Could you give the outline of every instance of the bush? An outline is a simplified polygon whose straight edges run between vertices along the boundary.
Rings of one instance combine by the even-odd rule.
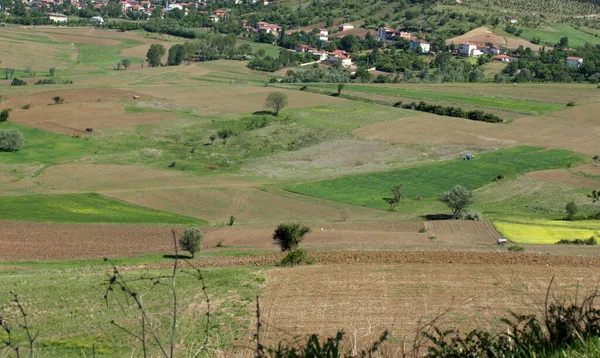
[[[0,122],[4,122],[8,120],[9,118],[9,113],[13,110],[8,108],[6,109],[2,109],[4,110],[0,111]]]
[[[597,245],[597,240],[593,236],[588,239],[575,239],[571,240],[567,239],[562,239],[555,243],[557,244],[564,245],[580,245],[593,246]]]
[[[26,110],[31,108],[31,104],[27,104],[21,107],[23,108],[21,109]]]
[[[34,85],[43,85],[62,84],[73,84],[73,81],[69,80],[60,80],[53,78],[49,78],[51,79],[41,79],[34,83]]]
[[[201,243],[202,243],[203,235],[201,231],[195,228],[185,230],[184,235],[180,238],[179,243],[182,249],[189,252],[192,256],[193,259],[196,252],[200,251]]]
[[[524,250],[524,248],[520,246],[516,245],[513,245],[508,247],[508,251],[515,252],[523,252]]]
[[[566,106],[567,107],[573,107],[577,104],[573,101],[571,101],[567,103]]]
[[[458,214],[456,218],[460,220],[483,221],[482,220],[482,216],[480,212],[469,210],[464,210]]]
[[[293,250],[288,252],[285,257],[281,260],[280,265],[283,266],[295,266],[304,263],[309,263],[307,252],[303,249],[295,249]]]
[[[567,213],[566,220],[572,220],[579,210],[578,207],[574,201],[571,201],[566,204],[565,209]]]
[[[281,248],[281,251],[292,251],[297,249],[306,234],[310,233],[310,228],[306,226],[301,226],[300,224],[282,223],[277,226],[273,235],[273,239],[277,245]]]
[[[24,143],[24,138],[22,133],[18,129],[14,129],[0,130],[0,151],[8,152],[12,152],[17,151],[23,147]]]
[[[55,96],[54,98],[53,96],[53,100],[55,104],[60,104],[64,103],[64,98],[59,96]]]
[[[12,79],[11,86],[23,86],[27,85],[27,82],[16,77]]]

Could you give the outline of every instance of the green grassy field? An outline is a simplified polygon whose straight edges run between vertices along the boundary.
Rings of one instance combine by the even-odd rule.
[[[532,29],[524,28],[520,36],[530,41],[535,37],[540,38],[542,43],[547,43],[554,44],[559,43],[561,38],[566,36],[569,40],[569,47],[581,47],[588,43],[593,45],[600,44],[600,37],[596,37],[600,34],[597,30],[583,28],[579,30],[568,25],[564,24],[553,24],[551,29],[544,30],[540,29]]]
[[[78,64],[102,67],[109,67],[116,63],[119,60],[125,56],[120,56],[120,50],[138,46],[143,44],[143,42],[134,40],[122,39],[120,45],[101,45],[81,44],[77,44],[79,51],[77,62]],[[131,58],[132,62],[143,62],[145,59],[137,58]]]
[[[577,153],[561,150],[544,150],[540,148],[528,147],[518,147],[481,155],[472,161],[465,161],[461,159],[409,169],[344,177],[333,180],[287,186],[287,190],[302,194],[379,209],[386,209],[387,205],[383,198],[390,196],[392,187],[398,184],[402,184],[405,195],[410,198],[419,196],[425,199],[434,197],[458,184],[462,185],[470,189],[477,189],[493,182],[494,178],[502,173],[507,179],[526,172],[545,169],[564,168],[570,165],[576,165],[583,162],[583,157]]]
[[[109,265],[97,260],[97,266],[64,268],[56,267],[0,267],[3,288],[0,292],[0,307],[11,300],[10,290],[17,292],[27,312],[29,323],[38,336],[36,343],[36,357],[73,357],[92,356],[92,349],[96,356],[122,357],[140,354],[141,346],[134,339],[110,323],[112,320],[129,330],[139,333],[138,314],[131,301],[110,299],[108,308],[103,298],[102,286],[107,279],[106,273],[113,271]],[[264,282],[263,269],[254,267],[202,269],[202,274],[208,286],[207,291],[211,300],[211,321],[209,332],[214,349],[223,349],[245,342],[253,313],[249,309],[250,304],[261,291]],[[199,347],[204,341],[206,307],[200,281],[192,275],[181,274],[177,277],[179,317],[177,343],[186,347]],[[170,339],[168,321],[171,299],[170,286],[165,281],[143,297],[150,319],[163,343],[167,344]],[[19,340],[25,339],[22,330],[17,328],[19,317],[14,309],[1,310],[4,320],[15,328],[14,335]],[[153,286],[151,281],[143,280],[130,284],[142,294]],[[150,277],[170,274],[168,270],[143,270],[143,276]],[[122,273],[126,279],[139,278],[140,272],[127,270]],[[149,356],[157,356],[159,352],[155,344],[150,344]],[[7,338],[0,332],[0,339]],[[124,312],[119,308],[123,304]]]
[[[545,103],[530,101],[498,97],[491,97],[458,93],[428,91],[389,87],[360,85],[346,85],[342,93],[356,93],[377,94],[390,96],[417,101],[431,101],[442,102],[453,105],[470,105],[485,108],[517,112],[527,114],[546,114],[558,110],[563,109],[565,105],[553,103]],[[315,83],[309,85],[310,88],[327,89],[335,92],[337,88],[337,84],[329,84]]]
[[[205,221],[198,219],[127,204],[120,201],[104,197],[97,194],[65,194],[63,195],[39,195],[17,196],[0,196],[0,217],[4,220],[39,222],[72,223],[110,223],[133,224],[162,224],[185,225],[206,225]]]

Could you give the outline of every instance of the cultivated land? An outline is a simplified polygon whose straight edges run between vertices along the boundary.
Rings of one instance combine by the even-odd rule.
[[[11,108],[10,118],[0,129],[18,128],[27,140],[21,151],[0,154],[0,317],[17,317],[6,288],[19,293],[39,334],[41,356],[91,356],[131,356],[135,341],[108,322],[124,318],[117,310],[106,309],[98,286],[113,269],[100,258],[111,257],[129,277],[167,274],[172,262],[172,232],[180,236],[187,227],[199,227],[205,235],[202,251],[189,263],[203,268],[214,315],[209,331],[215,349],[236,355],[252,344],[253,299],[260,294],[268,343],[307,333],[333,334],[340,328],[359,338],[359,346],[388,327],[393,337],[386,349],[401,349],[403,340],[410,344],[417,325],[450,308],[444,319],[449,327],[473,328],[473,322],[498,326],[494,318],[512,311],[537,313],[551,277],[556,276],[557,293],[567,295],[595,287],[600,265],[598,247],[553,245],[558,239],[597,236],[600,231],[598,220],[565,221],[565,203],[576,201],[582,218],[600,209],[587,195],[600,187],[600,164],[596,160],[600,126],[596,117],[600,104],[595,86],[580,84],[430,84],[346,85],[340,97],[329,96],[338,85],[310,84],[307,92],[292,84],[265,85],[271,75],[247,69],[245,61],[215,61],[172,67],[142,68],[141,63],[150,44],[161,43],[167,47],[183,41],[170,37],[84,28],[0,28],[0,39],[11,44],[0,56],[6,67],[17,69],[17,77],[25,77],[27,66],[37,69],[36,78],[27,78],[28,86],[12,87],[0,80],[1,109]],[[204,341],[205,294],[192,276],[182,275],[178,282],[181,297],[180,346],[196,347]],[[274,267],[282,257],[272,239],[273,228],[280,222],[300,222],[312,228],[304,243],[316,265],[291,268]],[[458,183],[476,191],[474,209],[483,213],[484,222],[425,219],[451,212],[434,198]],[[432,103],[495,113],[507,121],[502,124],[477,122],[391,107],[396,101]],[[160,285],[148,298],[157,328],[164,334],[169,299],[166,286]],[[290,103],[275,118],[263,104],[268,93],[284,90]],[[384,200],[394,185],[403,184],[405,197],[392,212]],[[56,76],[74,84],[34,86],[36,80],[49,77],[49,67],[57,67]],[[526,253],[511,252],[495,243],[501,235],[523,247]],[[233,129],[237,134],[226,142],[209,137],[222,129]],[[127,70],[113,71],[114,63],[129,56],[134,64]],[[472,41],[490,42],[484,29],[467,34]],[[123,323],[129,330],[136,327],[135,315],[129,313]],[[265,51],[276,54],[277,48],[261,43]],[[475,161],[460,160],[467,153],[475,154]],[[53,104],[54,96],[64,97],[64,104]],[[235,215],[234,226],[225,225]],[[575,108],[564,106],[574,100]]]

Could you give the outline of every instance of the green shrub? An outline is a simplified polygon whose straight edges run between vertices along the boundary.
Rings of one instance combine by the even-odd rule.
[[[469,210],[464,210],[457,214],[456,219],[462,220],[481,221],[482,221],[482,215],[480,212]]]
[[[577,104],[573,101],[571,101],[567,103],[566,106],[567,107],[573,107]]]
[[[21,109],[26,110],[31,108],[31,104],[27,104],[21,107],[23,108]]]
[[[8,108],[6,109],[2,109],[4,110],[0,111],[0,122],[4,122],[8,120],[9,119],[9,115],[12,110],[13,109]]]
[[[299,265],[305,263],[310,263],[308,260],[308,256],[307,252],[303,249],[295,249],[293,250],[288,252],[285,257],[281,260],[280,265],[281,266],[294,266]]]
[[[564,245],[581,245],[592,246],[597,245],[597,240],[593,236],[588,239],[571,239],[573,240],[566,239],[562,239],[555,243],[557,244]]]
[[[64,98],[59,96],[55,96],[54,98],[53,96],[53,100],[55,104],[60,104],[64,103]]]
[[[515,252],[523,252],[524,250],[524,248],[520,246],[516,245],[513,245],[508,247],[508,251]]]
[[[195,228],[185,230],[184,235],[180,238],[179,243],[182,249],[189,252],[192,256],[193,259],[196,252],[200,251],[201,243],[202,243],[203,235],[201,231]]]
[[[24,138],[22,133],[18,129],[14,129],[0,130],[0,151],[8,152],[12,152],[17,151],[23,147],[24,143]]]
[[[565,209],[567,213],[566,220],[572,220],[579,210],[578,207],[574,201],[571,201],[566,204]]]
[[[424,227],[423,227],[419,229],[419,233],[424,233],[428,230]]]
[[[281,251],[292,251],[296,250],[302,241],[305,235],[311,231],[309,227],[298,224],[282,223],[277,226],[273,235],[273,239],[276,243],[281,249]]]
[[[16,77],[14,77],[11,83],[11,86],[23,86],[27,85],[27,82]]]

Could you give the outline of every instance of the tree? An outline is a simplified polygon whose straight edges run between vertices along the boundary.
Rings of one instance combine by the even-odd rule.
[[[403,192],[402,185],[397,185],[392,188],[392,197],[390,198],[384,198],[384,199],[390,206],[389,210],[393,210],[398,202],[404,197]]]
[[[123,58],[120,62],[120,63],[126,71],[129,66],[130,68],[131,63],[131,59],[127,58]]]
[[[597,190],[593,190],[591,194],[588,195],[588,197],[592,198],[593,203],[595,203],[600,200],[600,190],[596,191]]]
[[[200,251],[203,235],[201,231],[195,228],[192,228],[185,230],[184,235],[179,239],[179,243],[182,249],[189,252],[192,256],[193,259],[196,252]]]
[[[178,44],[173,46],[169,49],[168,56],[167,64],[170,66],[177,66],[181,64],[185,58],[187,53],[186,48],[184,45]]]
[[[6,108],[8,109],[3,109],[0,113],[0,122],[4,122],[8,120],[9,118],[9,114],[12,109]]]
[[[337,88],[337,92],[338,96],[340,96],[342,91],[343,90],[345,85],[343,83],[339,83],[341,84],[338,84]]]
[[[567,47],[569,43],[569,41],[568,37],[564,36],[566,37],[561,37],[559,44],[560,47],[563,48]]]
[[[567,211],[567,215],[566,219],[568,220],[572,220],[573,218],[577,213],[579,211],[577,206],[575,202],[573,201],[571,201],[566,204],[565,209]]]
[[[281,248],[281,251],[291,251],[296,250],[304,238],[306,234],[310,233],[311,229],[309,227],[298,224],[284,223],[280,223],[275,230],[273,235],[273,239],[277,245]]]
[[[55,74],[56,68],[52,67],[54,68],[50,68],[49,71],[50,76],[52,76],[52,78]]]
[[[152,44],[150,48],[147,53],[147,60],[150,66],[152,67],[156,67],[161,65],[161,61],[166,51],[163,45],[159,44]]]
[[[218,131],[217,134],[218,137],[223,140],[224,147],[226,147],[228,138],[232,137],[235,135],[235,131],[234,130],[230,128],[226,128]]]
[[[447,205],[452,211],[453,215],[451,217],[456,218],[463,210],[474,202],[474,196],[473,192],[460,185],[457,185],[450,191],[442,193],[438,199],[440,201]]]
[[[271,108],[275,111],[274,116],[278,116],[279,111],[283,108],[288,105],[288,99],[287,94],[286,94],[282,92],[273,92],[268,95],[268,96],[266,100],[266,106]]]
[[[14,129],[0,130],[0,151],[8,152],[12,152],[17,151],[22,148],[24,142],[24,138],[22,133],[18,129]]]
[[[64,102],[64,98],[59,96],[55,96],[54,98],[53,96],[53,100],[55,104],[63,104]]]

